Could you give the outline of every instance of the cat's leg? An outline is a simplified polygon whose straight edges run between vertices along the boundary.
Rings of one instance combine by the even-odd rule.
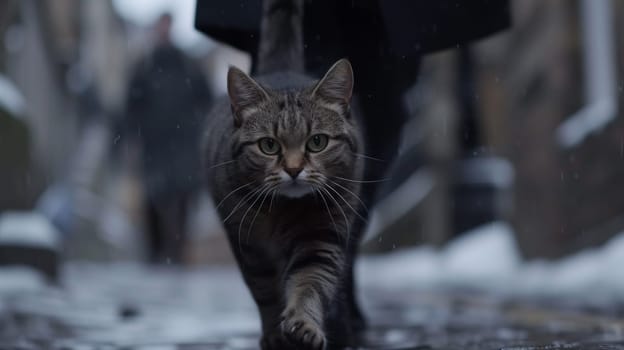
[[[359,306],[355,289],[355,275],[354,266],[360,237],[364,228],[363,224],[357,228],[361,231],[354,232],[353,236],[357,237],[357,240],[352,245],[351,250],[347,256],[347,260],[345,266],[345,278],[344,282],[345,298],[345,302],[347,309],[351,331],[356,332],[364,330],[366,327],[366,320]]]
[[[259,248],[247,245],[239,246],[232,246],[233,250],[245,282],[248,287],[260,313],[262,326],[262,337],[260,344],[262,350],[279,350],[288,349],[287,343],[282,334],[280,326],[280,315],[283,308],[281,291],[279,287],[278,271],[276,266],[276,262]]]
[[[285,295],[286,305],[282,315],[282,330],[287,339],[298,349],[308,349],[321,350],[327,347],[327,338],[324,329],[324,323],[328,307],[336,296],[343,275],[345,261],[343,247],[337,242],[329,240],[299,241],[293,250],[285,272]],[[336,233],[328,233],[332,237],[336,237]]]

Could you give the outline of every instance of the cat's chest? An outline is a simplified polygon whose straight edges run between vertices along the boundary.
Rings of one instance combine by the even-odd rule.
[[[279,243],[287,239],[295,239],[300,236],[312,231],[316,231],[321,227],[327,226],[326,221],[330,219],[314,205],[310,202],[304,203],[289,203],[277,204],[269,211],[265,211],[259,215],[259,220],[253,225],[252,230],[269,240],[275,240]]]
[[[308,232],[315,231],[322,227],[326,227],[327,223],[330,219],[327,215],[313,198],[304,198],[297,200],[288,200],[275,198],[274,201],[261,207],[259,206],[242,209],[238,215],[234,215],[230,217],[226,226],[230,235],[234,234],[244,239],[257,240],[261,239],[266,242],[275,241],[279,244],[283,244],[285,240],[293,239]]]

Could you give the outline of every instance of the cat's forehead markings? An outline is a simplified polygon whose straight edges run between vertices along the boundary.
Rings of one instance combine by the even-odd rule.
[[[298,147],[299,145],[305,137],[308,131],[306,127],[306,124],[302,117],[301,111],[294,106],[296,105],[293,101],[294,95],[288,94],[286,107],[282,112],[278,121],[278,136],[287,146]]]
[[[282,93],[280,93],[278,98],[277,99],[277,105],[280,111],[280,113],[286,108],[287,100],[287,96],[286,96]]]

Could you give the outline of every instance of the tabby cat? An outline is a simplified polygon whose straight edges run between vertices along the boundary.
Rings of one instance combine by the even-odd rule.
[[[319,81],[303,76],[301,29],[302,1],[265,1],[258,68],[260,76],[252,78],[239,69],[231,67],[227,77],[229,99],[225,99],[209,114],[206,132],[204,156],[207,181],[244,279],[259,309],[263,331],[261,349],[317,349],[336,348],[347,345],[352,341],[352,320],[360,314],[354,307],[351,284],[352,269],[351,262],[357,246],[357,237],[352,237],[354,223],[362,207],[358,196],[363,165],[356,154],[363,152],[360,131],[350,108],[353,86],[353,72],[350,64],[345,58],[335,63]]]

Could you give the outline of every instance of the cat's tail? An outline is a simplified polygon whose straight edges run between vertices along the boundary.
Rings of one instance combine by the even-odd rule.
[[[261,26],[260,40],[257,69],[257,74],[266,74],[278,71],[287,71],[304,72],[303,47],[303,0],[263,0],[263,16]]]

